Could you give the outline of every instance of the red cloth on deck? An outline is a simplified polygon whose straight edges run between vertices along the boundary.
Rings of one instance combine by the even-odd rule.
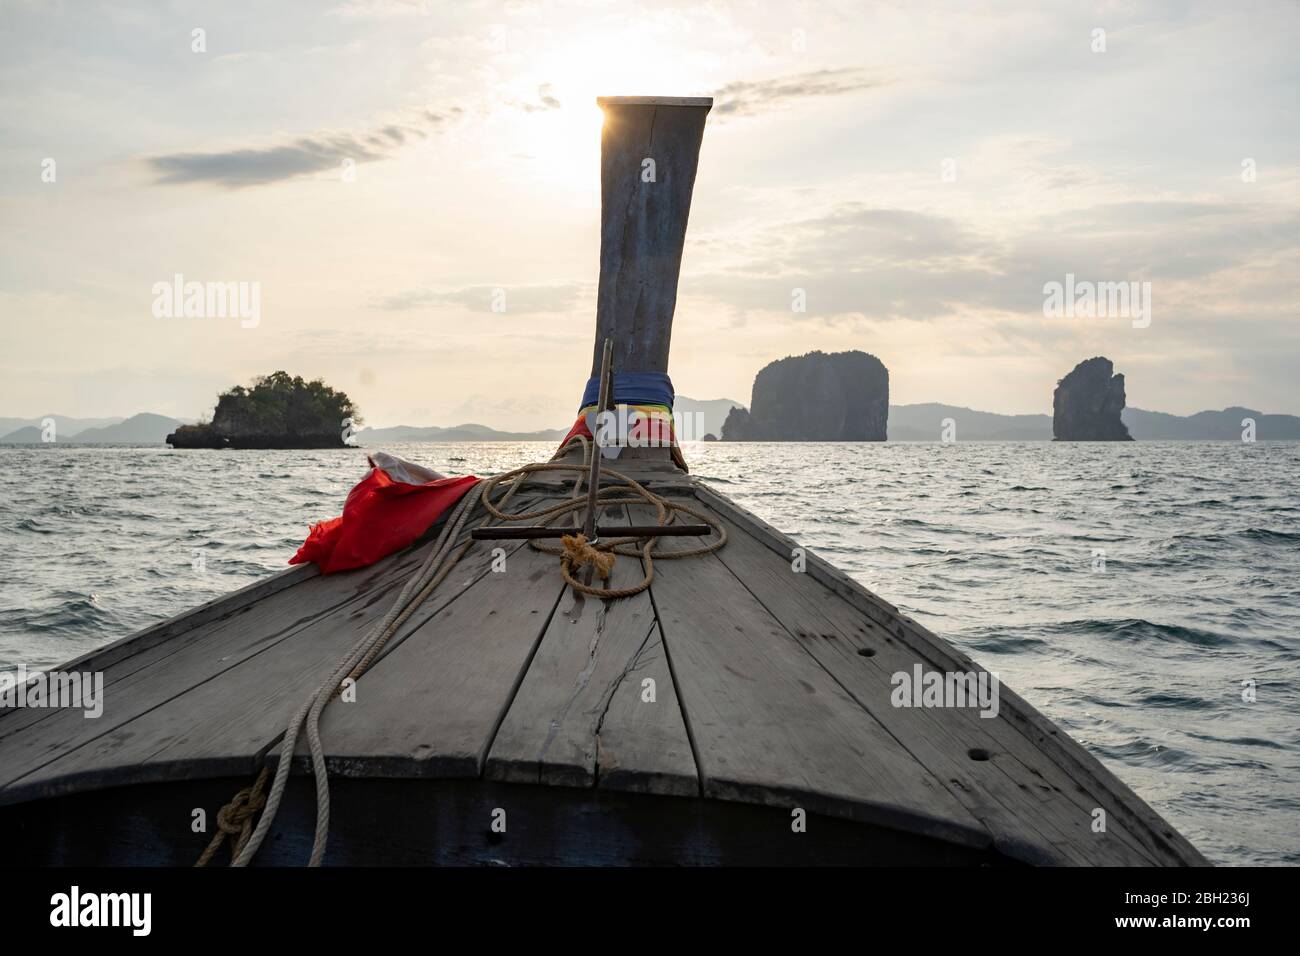
[[[349,494],[341,517],[319,522],[311,528],[308,537],[289,564],[315,562],[324,575],[365,566],[412,544],[446,511],[453,506],[480,479],[473,476],[445,478],[418,484],[396,481],[380,468],[374,466],[369,475],[354,487]]]

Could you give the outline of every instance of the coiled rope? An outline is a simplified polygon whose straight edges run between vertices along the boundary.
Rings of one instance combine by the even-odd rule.
[[[440,584],[473,544],[464,527],[481,503],[489,518],[507,522],[538,520],[547,525],[562,515],[587,508],[585,498],[579,499],[589,470],[592,449],[586,437],[577,434],[546,463],[533,463],[485,480],[469,490],[451,512],[427,559],[408,581],[384,618],[349,650],[333,671],[303,703],[288,721],[269,793],[261,795],[269,770],[263,766],[254,785],[240,791],[218,814],[218,831],[194,866],[206,866],[228,836],[232,842],[232,866],[246,867],[257,853],[274,820],[285,791],[299,737],[305,730],[315,785],[317,805],[315,834],[308,866],[320,866],[328,843],[330,808],[328,773],[318,724],[324,708],[350,681],[355,682],[371,665],[393,635]],[[660,538],[622,537],[588,543],[582,534],[564,538],[560,548],[529,540],[535,550],[559,556],[563,581],[581,593],[606,600],[636,595],[650,586],[654,576],[653,559],[678,559],[708,554],[724,546],[727,538],[725,527],[711,515],[658,496],[634,480],[612,469],[603,469],[601,473],[623,483],[598,487],[597,498],[600,507],[647,504],[655,508],[659,527],[673,522],[680,511],[709,525],[717,539],[687,550],[660,550]],[[533,475],[548,472],[577,474],[569,501],[534,511],[513,514],[503,510],[518,489]],[[605,580],[618,554],[640,557],[645,572],[641,583],[625,588],[598,587],[584,583],[574,576],[587,562],[595,565]],[[556,461],[577,444],[582,446],[582,465]],[[497,488],[508,485],[499,502],[492,501]],[[263,810],[255,828],[248,830],[258,809]]]

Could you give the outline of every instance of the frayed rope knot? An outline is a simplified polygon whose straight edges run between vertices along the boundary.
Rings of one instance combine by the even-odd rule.
[[[585,534],[579,534],[575,536],[565,535],[560,539],[564,549],[563,561],[569,566],[571,573],[588,563],[592,564],[601,580],[609,580],[616,557],[613,552],[599,550],[588,543]]]
[[[268,770],[264,765],[253,786],[240,790],[231,801],[219,810],[216,819],[218,828],[210,843],[196,863],[195,867],[205,867],[214,856],[228,836],[232,847],[232,859],[237,856],[249,839],[253,829],[253,820],[266,804],[267,800],[264,790],[268,777]]]

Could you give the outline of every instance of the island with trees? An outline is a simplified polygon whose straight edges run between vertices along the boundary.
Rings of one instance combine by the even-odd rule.
[[[362,423],[359,412],[347,395],[328,386],[320,379],[308,381],[282,370],[254,379],[250,387],[236,386],[220,394],[211,421],[181,426],[166,437],[166,442],[174,448],[291,449],[348,447],[345,438]]]

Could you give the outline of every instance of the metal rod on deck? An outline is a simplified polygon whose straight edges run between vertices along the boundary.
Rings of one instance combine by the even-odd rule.
[[[626,538],[677,536],[706,536],[712,533],[710,526],[702,524],[684,524],[663,526],[654,525],[636,526],[597,526],[594,530],[596,535]],[[574,533],[574,529],[543,527],[513,527],[499,526],[472,529],[470,537],[475,540],[521,540],[557,538]]]
[[[601,426],[601,414],[607,410],[606,402],[612,376],[611,367],[613,343],[608,337],[605,341],[602,357],[595,424],[596,428],[592,430],[592,443],[590,467],[588,478],[587,510],[584,525],[584,533],[589,544],[594,544],[597,499],[600,467],[601,451],[597,437]]]
[[[596,414],[592,434],[591,457],[588,479],[587,508],[583,532],[588,545],[594,545],[599,539],[596,529],[596,513],[602,452],[598,438],[601,428],[601,417],[608,407],[607,403],[612,395],[612,362],[613,342],[611,338],[606,338],[603,348]],[[595,567],[593,563],[588,563],[584,571],[583,584],[590,587]]]

